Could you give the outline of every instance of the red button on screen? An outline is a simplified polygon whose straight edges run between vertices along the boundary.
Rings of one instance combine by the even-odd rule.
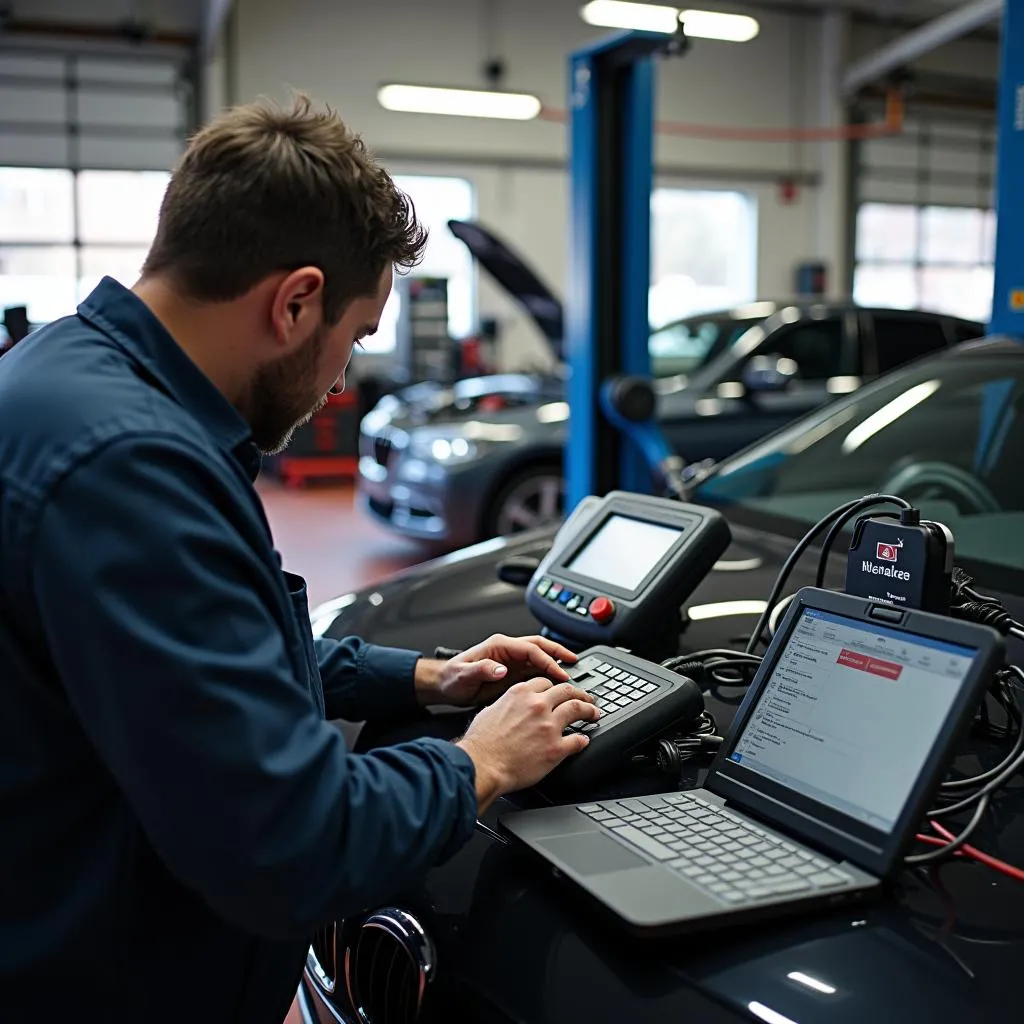
[[[605,597],[597,597],[589,604],[589,610],[590,614],[595,621],[600,624],[604,624],[612,619],[615,613],[615,607],[611,600]]]

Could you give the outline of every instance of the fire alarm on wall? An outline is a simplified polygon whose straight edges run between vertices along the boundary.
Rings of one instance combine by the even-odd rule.
[[[785,204],[791,204],[795,202],[798,196],[798,187],[796,182],[791,178],[782,178],[779,182],[779,193],[780,201]]]

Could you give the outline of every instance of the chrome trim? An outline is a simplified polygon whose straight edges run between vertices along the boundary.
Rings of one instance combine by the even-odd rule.
[[[389,1024],[385,1021],[374,1021],[363,1005],[353,977],[354,953],[358,948],[360,937],[365,930],[375,930],[390,936],[408,957],[417,977],[416,1005],[415,1010],[417,1018],[421,1010],[426,990],[436,971],[436,954],[434,945],[419,921],[406,911],[399,908],[389,907],[380,909],[367,916],[351,942],[345,944],[343,963],[346,991],[351,1005],[362,1024]]]
[[[333,994],[337,986],[337,923],[332,924],[317,929],[307,953],[306,967],[318,985],[328,994]],[[326,964],[322,963],[326,959]]]
[[[305,984],[300,984],[297,996],[298,998],[300,1014],[303,1018],[302,1024],[320,1024],[320,1016],[311,1004],[324,1008],[336,1024],[357,1024],[352,1018],[342,1012],[328,999],[316,990],[315,983],[310,981],[312,995],[306,988]],[[307,971],[304,977],[308,979],[309,975]]]

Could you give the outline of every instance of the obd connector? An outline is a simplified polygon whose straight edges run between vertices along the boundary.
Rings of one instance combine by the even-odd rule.
[[[943,524],[921,520],[919,510],[909,509],[900,512],[898,519],[879,516],[863,516],[857,520],[848,556],[845,587],[847,593],[894,605],[948,615],[950,611],[950,595],[954,553],[954,540],[951,532]]]

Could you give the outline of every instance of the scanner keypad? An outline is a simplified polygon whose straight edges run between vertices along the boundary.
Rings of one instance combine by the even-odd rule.
[[[588,660],[572,676],[573,682],[593,697],[602,714],[602,718],[598,723],[579,720],[566,728],[565,734],[576,732],[591,733],[598,729],[600,724],[609,716],[631,707],[657,690],[658,684],[632,674],[626,670],[603,662],[592,662]]]
[[[579,805],[578,809],[613,835],[675,871],[719,901],[731,906],[794,895],[812,895],[850,883],[854,880],[832,862],[764,830],[725,809],[688,794],[680,793]]]

